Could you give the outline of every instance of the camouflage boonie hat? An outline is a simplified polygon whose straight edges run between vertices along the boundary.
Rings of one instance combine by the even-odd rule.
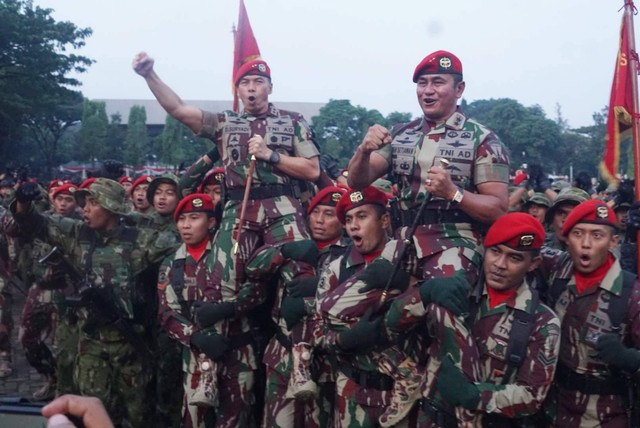
[[[85,205],[85,200],[88,195],[94,197],[103,208],[113,213],[122,215],[126,214],[125,195],[125,190],[123,186],[117,182],[113,180],[105,178],[97,178],[87,189],[79,188],[74,194],[77,204],[82,207]]]
[[[534,204],[544,206],[548,208],[551,206],[551,202],[548,197],[544,194],[539,192],[535,192],[533,196],[524,203],[525,206],[530,204]]]
[[[155,178],[151,181],[148,187],[146,195],[148,202],[153,206],[153,200],[155,192],[159,185],[163,183],[176,185],[176,194],[180,199],[180,193],[179,178],[174,174],[169,173]]]
[[[545,223],[551,223],[556,210],[560,204],[568,204],[576,206],[581,203],[591,199],[588,193],[581,189],[575,187],[572,187],[561,190],[558,196],[549,209],[545,215]]]
[[[568,182],[564,180],[554,180],[551,184],[551,189],[558,193],[565,189],[570,188],[571,186],[572,185]]]

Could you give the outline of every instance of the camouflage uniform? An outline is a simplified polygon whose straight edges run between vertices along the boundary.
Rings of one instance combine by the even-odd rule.
[[[212,268],[215,264],[210,242],[205,253],[197,263],[188,253],[184,244],[178,250],[174,256],[166,258],[161,267],[158,288],[160,303],[160,320],[163,328],[169,337],[181,344],[184,393],[182,426],[187,428],[208,426],[225,427],[247,427],[253,425],[252,414],[254,373],[257,367],[252,341],[251,328],[246,315],[262,301],[263,296],[261,284],[246,282],[232,294],[213,279]],[[188,397],[198,386],[202,373],[197,361],[197,352],[190,344],[191,335],[198,330],[192,316],[191,305],[194,301],[213,302],[234,302],[234,318],[219,321],[213,328],[216,333],[226,336],[231,342],[231,349],[218,364],[218,383],[220,402],[216,409],[188,404]],[[184,285],[181,298],[177,297],[172,276],[173,263],[177,260],[184,260]]]
[[[623,276],[619,262],[616,260],[599,285],[578,296],[573,271],[573,263],[567,253],[562,253],[553,260],[555,267],[550,279],[550,294],[558,298],[551,297],[550,305],[554,308],[561,321],[562,337],[555,385],[557,390],[550,405],[551,410],[557,405],[556,425],[567,428],[604,426],[611,427],[627,427],[628,420],[626,411],[627,387],[628,379],[617,377],[596,355],[595,343],[600,335],[613,332],[611,320],[607,311],[612,295],[620,295],[622,291]],[[640,284],[635,281],[628,302],[628,313],[622,321],[618,333],[622,341],[628,346],[640,348]],[[609,378],[611,393],[601,394],[589,394],[575,389],[570,378],[590,379],[594,383],[605,382]],[[559,293],[554,291],[560,283]]]
[[[132,331],[141,338],[149,333],[135,315],[134,277],[151,265],[159,262],[174,249],[172,237],[142,229],[138,230],[122,226],[107,232],[92,230],[81,221],[55,216],[48,216],[37,213],[32,206],[27,213],[13,215],[22,230],[37,236],[52,245],[57,245],[67,256],[71,264],[88,277],[93,288],[104,293],[120,312],[119,319],[128,321]],[[140,343],[133,343],[112,323],[106,323],[96,311],[96,303],[92,309],[83,306],[75,310],[80,334],[74,374],[81,394],[95,396],[101,399],[116,423],[126,420],[134,427],[146,426],[149,374],[144,357],[139,350]],[[105,209],[114,209],[101,203]]]

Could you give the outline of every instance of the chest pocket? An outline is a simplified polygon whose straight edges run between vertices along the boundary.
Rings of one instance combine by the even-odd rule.
[[[418,146],[423,136],[423,133],[410,130],[406,130],[394,138],[391,145],[392,153],[392,172],[397,175],[408,176],[412,175]]]
[[[509,321],[507,316],[503,316],[498,323],[496,323],[485,343],[480,351],[490,358],[491,370],[498,369],[500,370],[493,374],[493,379],[500,380],[496,378],[496,374],[504,373],[505,369],[506,371],[510,328],[511,324]]]
[[[449,169],[451,176],[453,182],[466,188],[471,181],[472,169],[475,157],[475,145],[473,137],[473,132],[467,131],[462,131],[448,130],[443,138],[440,139],[437,150],[437,156],[449,160],[450,164]]]
[[[283,154],[292,155],[293,153],[293,144],[295,136],[295,125],[292,119],[279,117],[280,118],[269,118],[267,121],[267,128],[265,136],[265,141],[268,147]]]
[[[223,132],[224,144],[223,163],[226,165],[234,165],[243,163],[247,160],[248,143],[251,133],[251,129],[248,121],[237,118],[233,118],[224,127]]]

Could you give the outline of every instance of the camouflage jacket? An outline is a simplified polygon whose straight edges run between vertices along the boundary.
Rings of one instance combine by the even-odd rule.
[[[526,282],[519,287],[517,295],[508,301],[490,309],[485,288],[477,315],[472,328],[472,334],[478,349],[481,368],[481,382],[477,384],[481,395],[478,410],[488,413],[493,413],[513,418],[527,416],[538,412],[547,394],[553,379],[560,345],[560,322],[552,310],[542,303],[538,304],[535,315],[535,324],[530,337],[523,363],[518,370],[514,371],[510,379],[503,378],[507,371],[506,352],[514,319],[514,310],[531,312],[531,292]]]
[[[459,108],[446,122],[434,126],[423,117],[405,124],[396,125],[392,130],[392,143],[376,151],[387,160],[390,170],[398,187],[400,208],[406,210],[418,206],[427,195],[423,184],[427,177],[427,170],[433,165],[437,165],[437,159],[445,158],[450,161],[451,176],[454,183],[471,192],[476,192],[476,185],[492,181],[508,183],[509,157],[507,150],[492,131],[475,121],[466,117]],[[429,209],[451,210],[456,208],[446,201],[434,199],[429,205]]]
[[[225,302],[234,302],[234,317],[220,321],[213,327],[217,333],[230,337],[252,331],[246,315],[262,301],[259,292],[259,284],[245,283],[236,296],[227,296],[223,294],[220,284],[215,282],[212,277],[211,267],[214,263],[211,241],[199,261],[195,261],[187,251],[185,243],[181,245],[173,256],[166,257],[161,266],[157,287],[160,304],[159,317],[161,325],[169,337],[179,342],[189,350],[191,335],[200,328],[194,322],[194,315],[191,309],[192,303],[196,301],[216,303]],[[246,369],[253,370],[257,368],[253,351],[249,345],[245,345],[234,350],[237,354],[233,360],[245,365]],[[180,299],[176,294],[174,274],[174,262],[182,260],[184,264],[184,282]]]
[[[26,213],[13,215],[23,232],[38,237],[49,244],[58,246],[73,266],[83,275],[87,277],[92,287],[107,289],[123,318],[133,319],[135,314],[133,308],[135,302],[134,277],[150,266],[160,261],[176,249],[174,236],[145,229],[136,229],[120,225],[112,230],[103,232],[91,229],[82,221],[58,216],[40,214],[32,208]],[[80,311],[81,319],[92,316],[86,311]]]
[[[244,188],[250,163],[248,153],[248,140],[254,135],[259,135],[263,137],[268,147],[284,155],[308,158],[319,156],[319,152],[312,139],[312,133],[309,126],[303,117],[298,113],[277,109],[273,104],[269,104],[269,111],[262,117],[256,117],[244,112],[240,114],[230,111],[219,113],[203,112],[203,126],[199,136],[210,139],[215,142],[225,170],[225,187],[230,190]],[[254,186],[291,183],[290,177],[265,161],[257,160],[252,185]],[[201,181],[202,177],[190,174],[191,180]],[[186,184],[186,188],[192,187],[183,180],[180,184]]]

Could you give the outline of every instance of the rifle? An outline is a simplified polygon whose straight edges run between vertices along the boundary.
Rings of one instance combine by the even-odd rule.
[[[51,251],[38,261],[38,262],[60,269],[68,274],[74,290],[74,295],[66,297],[66,301],[72,306],[86,308],[92,316],[88,318],[82,330],[89,335],[99,328],[108,325],[113,326],[134,348],[142,358],[151,358],[151,353],[146,343],[146,339],[136,332],[130,322],[121,309],[115,302],[110,289],[106,287],[95,287],[90,280],[88,272],[84,275],[66,259],[58,247],[54,246]]]
[[[429,193],[422,201],[414,218],[411,226],[407,231],[405,238],[401,243],[401,248],[395,264],[394,264],[392,272],[381,294],[379,302],[379,309],[383,306],[387,298],[389,290],[395,276],[408,252],[409,247],[413,244],[413,237],[419,225],[426,207],[431,201],[433,198],[433,194]],[[444,158],[439,159],[442,168],[444,169],[448,168],[450,162]]]

